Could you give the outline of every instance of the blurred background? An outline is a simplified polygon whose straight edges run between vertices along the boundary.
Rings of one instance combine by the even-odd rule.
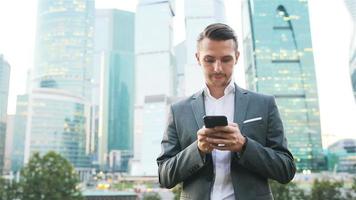
[[[336,199],[356,199],[356,13],[356,0],[335,0],[331,1],[309,0],[38,0],[22,1],[0,1],[0,176],[0,199],[26,199],[25,193],[31,194],[31,188],[41,187],[35,184],[29,185],[29,190],[18,189],[31,180],[45,181],[40,175],[29,179],[30,170],[45,170],[38,166],[31,169],[31,164],[51,162],[60,169],[62,164],[53,162],[59,157],[69,161],[68,170],[75,172],[73,185],[84,199],[102,199],[110,197],[114,199],[172,199],[179,195],[179,186],[172,190],[162,189],[158,186],[156,159],[159,153],[169,105],[181,98],[189,96],[203,87],[204,82],[201,70],[194,57],[197,35],[210,23],[221,22],[232,26],[238,34],[240,58],[235,68],[234,79],[243,88],[275,96],[282,118],[289,147],[294,156],[298,172],[291,184],[281,185],[271,181],[272,189],[276,199],[333,199],[315,195],[331,190]],[[53,176],[53,170],[47,178]]]

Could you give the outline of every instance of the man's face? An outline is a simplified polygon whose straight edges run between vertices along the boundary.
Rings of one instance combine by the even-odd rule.
[[[199,65],[203,67],[204,74],[206,83],[208,87],[221,87],[225,88],[228,85],[232,78],[233,70],[234,66],[237,62],[239,56],[239,52],[235,52],[234,43],[232,39],[228,40],[219,41],[213,40],[207,39],[209,38],[204,38],[201,42],[196,55],[197,60]]]

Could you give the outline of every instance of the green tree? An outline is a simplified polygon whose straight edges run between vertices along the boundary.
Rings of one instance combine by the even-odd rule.
[[[344,199],[341,194],[341,189],[343,186],[343,182],[326,180],[324,179],[320,180],[316,179],[313,184],[312,189],[311,199],[314,200],[326,200],[324,199],[333,200],[342,200]]]
[[[20,188],[16,182],[12,182],[12,183],[0,177],[0,200],[11,200],[18,199],[20,195]]]
[[[54,152],[50,152],[42,157],[37,153],[33,155],[26,166],[22,169],[21,173],[20,184],[22,188],[23,193],[21,199],[32,200],[82,200],[83,198],[79,189],[78,188],[79,180],[77,175],[72,165],[64,158],[60,155]]]
[[[354,177],[353,180],[351,187],[352,188],[347,189],[346,194],[346,199],[351,199],[349,200],[353,199],[351,200],[356,200],[356,177]]]
[[[181,193],[182,189],[182,185],[180,184],[176,185],[172,190],[172,191],[174,195],[174,200],[179,200],[180,198]]]
[[[149,193],[145,193],[143,196],[143,200],[161,200],[161,199],[158,193],[154,192],[147,192]]]
[[[275,181],[271,180],[269,182],[275,200],[303,200],[307,199],[307,197],[302,189],[298,188],[296,184],[292,182],[287,184],[281,184]]]

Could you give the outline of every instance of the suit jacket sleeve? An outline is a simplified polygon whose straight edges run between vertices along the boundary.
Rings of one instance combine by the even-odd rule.
[[[159,182],[161,186],[167,188],[171,188],[183,181],[197,172],[200,168],[204,166],[204,162],[198,150],[197,141],[194,142],[188,146],[184,149],[181,149],[179,142],[179,138],[176,127],[176,123],[174,113],[174,106],[171,106],[170,112],[168,116],[168,122],[161,144],[162,151],[159,157],[157,158]],[[195,132],[190,134],[196,134]]]
[[[284,133],[283,126],[276,103],[274,97],[270,97],[268,103],[269,101],[268,109],[267,126],[266,133],[260,133],[262,134],[266,134],[266,146],[262,145],[256,141],[250,138],[247,138],[247,143],[244,152],[240,155],[236,154],[237,158],[238,156],[237,162],[244,167],[250,170],[255,172],[264,177],[273,179],[281,183],[287,183],[293,179],[296,169],[293,157],[287,148],[287,142],[285,138]]]

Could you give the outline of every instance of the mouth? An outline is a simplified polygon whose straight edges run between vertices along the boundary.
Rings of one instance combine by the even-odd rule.
[[[221,79],[225,77],[225,75],[221,74],[214,74],[213,77],[215,79]]]

